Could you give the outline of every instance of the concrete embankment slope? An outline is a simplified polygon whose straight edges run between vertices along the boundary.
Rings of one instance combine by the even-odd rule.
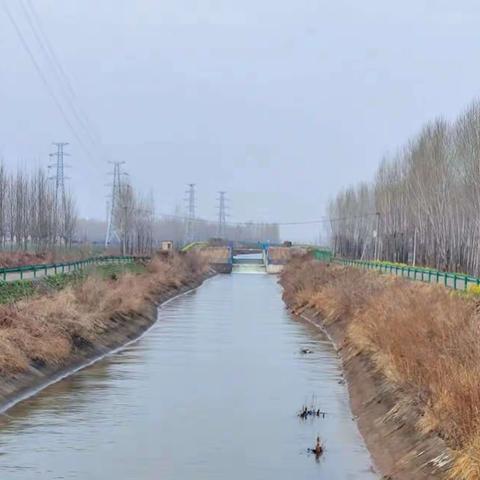
[[[465,401],[474,390],[453,375],[449,379],[448,359],[442,358],[452,354],[452,348],[443,343],[455,337],[447,330],[442,332],[442,321],[446,325],[457,315],[461,318],[473,313],[467,300],[453,297],[439,287],[419,286],[409,281],[343,267],[329,267],[310,260],[299,260],[287,266],[281,278],[286,306],[296,315],[301,316],[326,331],[335,345],[342,362],[349,389],[352,410],[377,468],[386,478],[400,480],[454,479],[472,480],[478,478],[476,458],[469,441],[472,435],[475,439],[474,419],[457,410],[462,406],[467,410],[476,406]],[[465,404],[457,400],[449,406],[447,399],[459,399],[463,395]],[[453,357],[449,363],[455,363],[457,359]],[[469,426],[474,430],[467,434]],[[439,310],[434,305],[440,303]]]
[[[197,287],[214,272],[204,266],[193,265],[183,258],[153,260],[150,272],[139,275],[126,275],[114,280],[88,279],[81,285],[55,294],[22,301],[17,304],[0,307],[0,410],[4,410],[48,385],[90,364],[141,336],[156,321],[158,305],[174,297]]]

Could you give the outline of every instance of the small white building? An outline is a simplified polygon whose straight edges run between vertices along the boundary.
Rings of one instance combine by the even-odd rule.
[[[165,240],[161,242],[161,248],[159,248],[163,251],[168,251],[173,250],[173,241],[169,240]]]

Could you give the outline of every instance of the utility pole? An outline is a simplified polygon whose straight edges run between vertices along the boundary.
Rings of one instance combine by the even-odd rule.
[[[218,220],[217,233],[217,237],[221,239],[226,239],[226,215],[227,217],[226,210],[226,197],[225,199],[226,192],[220,190],[218,200],[219,204],[218,205]]]
[[[112,188],[109,201],[109,208],[107,224],[107,229],[105,241],[105,247],[107,248],[114,239],[121,242],[121,238],[117,229],[116,220],[117,210],[120,206],[122,190],[122,176],[127,174],[121,171],[121,166],[126,162],[114,161],[116,162],[108,162],[113,164],[113,172],[108,173],[113,176],[113,181],[111,185]]]
[[[66,142],[55,142],[52,144],[56,146],[56,152],[48,154],[49,156],[55,158],[54,163],[48,165],[48,169],[54,169],[54,175],[48,178],[55,181],[55,203],[54,207],[55,211],[55,237],[58,233],[58,223],[60,218],[62,221],[66,210],[65,178],[64,171],[69,166],[64,164],[64,157],[70,155],[63,150],[69,144]]]
[[[187,244],[193,242],[195,239],[195,184],[191,183],[192,184],[188,184],[188,188],[186,192],[187,196],[186,199],[187,207],[187,211],[185,227],[185,243]]]
[[[379,254],[379,238],[380,218],[380,214],[378,211],[376,214],[376,224],[375,239],[374,256],[374,260],[378,260]]]

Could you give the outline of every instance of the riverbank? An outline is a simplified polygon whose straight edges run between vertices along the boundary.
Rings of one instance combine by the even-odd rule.
[[[386,478],[416,480],[451,478],[469,480],[480,478],[480,452],[478,412],[480,396],[477,377],[480,370],[480,348],[478,344],[478,324],[477,302],[476,298],[461,296],[442,287],[414,283],[403,279],[347,267],[329,266],[307,259],[299,259],[290,263],[282,275],[281,282],[284,288],[284,300],[290,310],[324,329],[331,337],[342,361],[351,399],[351,407],[377,468]]]
[[[155,323],[157,305],[196,287],[212,274],[206,264],[193,254],[155,257],[147,266],[145,273],[114,275],[108,278],[98,275],[92,275],[77,284],[71,285],[59,292],[47,293],[6,305],[0,306],[0,410],[4,410],[23,398],[137,338]]]

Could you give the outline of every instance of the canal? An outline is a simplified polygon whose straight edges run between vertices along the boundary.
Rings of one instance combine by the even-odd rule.
[[[201,480],[290,479],[367,480],[379,478],[372,472],[371,461],[353,420],[337,357],[329,342],[313,326],[291,318],[284,309],[280,288],[275,277],[264,275],[235,274],[214,277],[197,290],[173,300],[159,309],[158,322],[139,341],[22,402],[0,417],[0,478],[10,480],[99,479],[132,480]],[[304,403],[313,401],[327,416],[302,422],[296,415]],[[306,452],[319,434],[327,451],[318,461]],[[301,348],[309,348],[312,354],[302,355]]]

